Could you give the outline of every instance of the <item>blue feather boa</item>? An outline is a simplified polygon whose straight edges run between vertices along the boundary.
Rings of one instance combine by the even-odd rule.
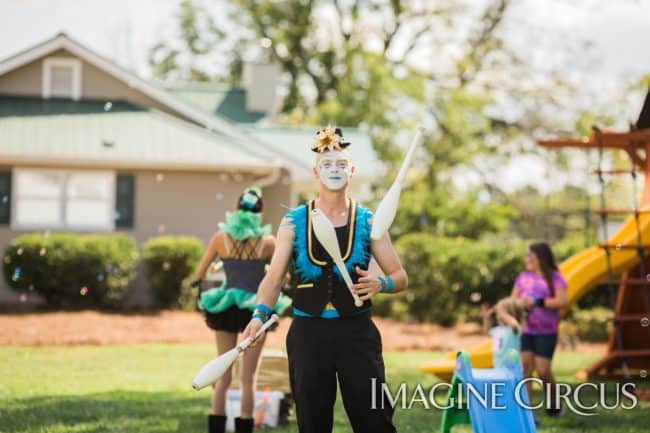
[[[303,204],[295,208],[284,216],[291,220],[294,227],[294,240],[292,245],[294,250],[293,263],[295,269],[301,281],[306,282],[318,280],[322,273],[322,268],[310,261],[307,249],[307,205]],[[371,225],[368,221],[372,216],[372,211],[365,207],[357,204],[354,235],[351,254],[344,263],[349,273],[352,275],[356,274],[355,265],[367,269],[370,259],[370,235]],[[341,281],[342,277],[337,267],[334,265],[334,272]]]

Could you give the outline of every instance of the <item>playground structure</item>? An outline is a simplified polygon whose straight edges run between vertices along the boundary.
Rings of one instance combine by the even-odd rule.
[[[558,266],[568,284],[568,309],[587,293],[602,284],[608,287],[614,314],[605,356],[578,375],[583,378],[614,379],[649,379],[642,371],[650,370],[650,225],[650,90],[646,98],[638,120],[629,132],[606,132],[594,127],[592,137],[582,139],[538,140],[539,145],[549,148],[571,147],[598,150],[598,166],[594,171],[601,184],[601,208],[594,211],[600,217],[605,243],[587,249],[571,257]],[[644,184],[639,201],[634,203],[631,209],[611,209],[606,206],[605,193],[605,176],[630,175],[636,197],[636,180],[639,173],[644,175]],[[455,352],[449,352],[441,360],[421,365],[421,372],[434,374],[443,380],[450,380],[455,368]],[[616,149],[626,151],[631,161],[629,168],[608,170],[602,168],[604,149]],[[492,366],[492,341],[486,342],[469,350],[468,355],[475,367],[488,368]],[[630,215],[616,233],[610,237],[607,232],[607,224],[609,215]]]
[[[523,378],[519,355],[515,350],[510,349],[506,354],[506,360],[503,367],[497,368],[473,368],[468,353],[462,351],[457,354],[456,366],[447,399],[447,408],[443,413],[441,425],[441,433],[450,433],[453,426],[461,424],[471,424],[473,433],[535,433],[536,429],[532,412],[518,403],[517,397],[529,404],[525,386],[516,386]],[[475,395],[468,389],[467,385],[471,385],[480,395]],[[502,408],[496,410],[488,406],[493,404]],[[491,385],[497,385],[503,388],[498,390]]]

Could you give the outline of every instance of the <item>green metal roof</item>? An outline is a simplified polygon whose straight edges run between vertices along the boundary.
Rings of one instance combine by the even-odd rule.
[[[310,149],[315,137],[318,127],[289,127],[258,123],[256,124],[244,124],[240,126],[278,152],[299,160],[306,167],[310,168],[314,165],[315,155]],[[365,179],[373,180],[377,178],[380,164],[369,136],[365,133],[357,129],[343,127],[342,129],[346,140],[352,142],[348,148],[356,168],[356,175]]]
[[[234,122],[241,123],[252,123],[260,121],[266,117],[266,113],[261,111],[250,111],[246,109],[246,92],[244,89],[235,87],[227,87],[221,84],[201,83],[189,83],[191,84],[172,86],[167,88],[168,91],[190,103],[210,113],[223,116]]]
[[[39,160],[55,162],[59,160],[121,166],[207,168],[217,168],[224,167],[268,171],[269,162],[244,152],[226,136],[214,131],[210,131],[156,110],[145,109],[122,101],[111,101],[110,106],[104,101],[76,101],[52,99],[46,101],[35,98],[23,98],[0,95],[0,160]]]
[[[235,122],[247,132],[266,144],[269,148],[289,159],[297,162],[303,166],[306,170],[295,175],[311,178],[310,170],[314,161],[314,154],[309,149],[309,145],[313,140],[317,127],[301,127],[281,126],[266,122],[264,113],[247,111],[245,107],[246,91],[240,88],[232,87],[219,83],[185,83],[168,87],[167,90],[207,112],[219,114]],[[368,135],[360,130],[352,128],[343,128],[345,137],[353,143],[349,149],[357,169],[357,176],[371,180],[376,178],[380,164]]]

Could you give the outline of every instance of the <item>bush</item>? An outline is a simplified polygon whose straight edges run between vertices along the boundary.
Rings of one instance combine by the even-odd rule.
[[[203,245],[200,239],[194,237],[180,236],[164,236],[151,239],[143,246],[143,259],[149,284],[153,291],[156,305],[161,308],[180,307],[187,309],[194,309],[196,297],[187,281],[198,264],[203,253]]]
[[[568,327],[574,331],[576,336],[582,341],[589,342],[604,342],[608,340],[610,330],[612,325],[610,320],[613,315],[612,309],[601,307],[595,307],[590,309],[583,309],[573,308],[568,315],[563,321],[569,323]]]
[[[461,237],[452,238],[436,236],[428,233],[412,233],[400,237],[395,244],[409,277],[410,291],[405,298],[396,299],[396,303],[407,302],[408,317],[421,321],[429,321],[448,326],[465,317],[476,303],[481,302],[493,303],[510,293],[516,276],[522,269],[522,260],[525,244],[517,240],[508,240],[500,238],[485,238],[478,241]],[[398,305],[398,313],[404,310]]]
[[[128,235],[115,233],[105,234],[82,234],[61,232],[52,234],[36,233],[23,235],[12,240],[6,248],[3,265],[3,274],[10,288],[17,291],[33,291],[41,295],[51,306],[90,307],[107,307],[114,308],[120,306],[126,295],[128,286],[134,277],[138,254],[135,240]]]

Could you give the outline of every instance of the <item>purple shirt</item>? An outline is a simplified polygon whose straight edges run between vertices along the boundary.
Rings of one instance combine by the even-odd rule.
[[[524,333],[533,334],[552,334],[558,332],[558,326],[560,318],[560,312],[557,310],[534,306],[529,311],[524,329]],[[519,274],[515,282],[515,286],[519,297],[540,298],[546,298],[553,296],[544,277],[534,272],[526,271]],[[553,275],[553,285],[556,291],[561,288],[566,288],[567,284],[560,272],[555,271]]]

